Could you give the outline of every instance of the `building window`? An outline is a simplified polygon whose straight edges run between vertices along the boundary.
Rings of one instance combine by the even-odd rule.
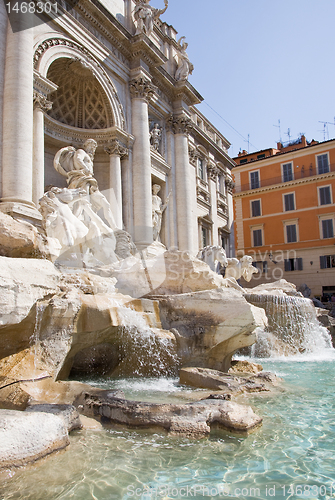
[[[254,229],[253,232],[253,246],[256,247],[261,246],[263,245],[262,236],[262,229]]]
[[[257,159],[261,159],[265,158],[265,154],[259,154],[258,156],[257,154]]]
[[[293,164],[291,163],[287,163],[282,165],[283,178],[283,182],[288,182],[293,180]]]
[[[328,158],[328,154],[317,155],[317,164],[318,174],[322,174],[330,172],[329,171],[329,165]]]
[[[261,200],[254,200],[252,201],[251,202],[251,215],[252,217],[256,217],[261,216]]]
[[[323,255],[325,256],[320,256],[320,268],[323,269],[331,268],[335,268],[335,255]]]
[[[240,162],[240,164],[246,164],[248,161],[248,159],[244,158],[246,159],[241,159]]]
[[[303,270],[303,263],[302,258],[291,258],[289,259],[285,259],[284,262],[284,270],[287,271],[296,271]]]
[[[218,178],[218,191],[222,194],[224,195],[225,193],[225,179],[224,175],[219,175]]]
[[[286,242],[288,243],[292,243],[297,242],[297,232],[296,225],[294,224],[289,224],[291,225],[286,225]]]
[[[331,197],[331,193],[330,186],[319,187],[319,204],[322,205],[332,204]]]
[[[198,161],[198,176],[201,178],[199,179],[205,180],[205,169],[204,160],[201,158],[199,158]]]
[[[322,237],[323,239],[332,238],[334,237],[333,223],[333,219],[323,219],[322,221],[321,219],[322,227]]]
[[[295,204],[294,193],[284,194],[284,210],[286,211],[290,211],[295,210]]]
[[[259,171],[253,171],[255,172],[250,172],[250,188],[252,189],[256,189],[260,187],[259,175]]]

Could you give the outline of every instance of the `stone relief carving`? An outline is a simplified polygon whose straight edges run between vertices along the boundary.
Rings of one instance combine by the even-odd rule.
[[[217,177],[219,173],[219,169],[214,165],[210,164],[207,165],[208,178],[213,181],[215,182],[217,181]]]
[[[129,82],[129,86],[131,97],[134,98],[143,98],[147,100],[148,101],[152,98],[155,92],[156,88],[150,81],[143,78],[144,77],[140,77],[138,78],[133,79]]]
[[[154,150],[159,152],[161,140],[162,138],[162,128],[158,123],[154,123],[153,127],[151,128],[150,135],[150,141],[151,145]]]
[[[114,139],[109,143],[109,145],[104,147],[105,152],[109,155],[117,155],[121,157],[119,158],[124,158],[128,156],[129,152],[129,150],[122,145],[118,140]]]
[[[191,130],[192,130],[193,126],[193,124],[190,118],[184,115],[182,115],[175,117],[172,115],[168,118],[167,123],[168,127],[176,134],[183,134],[188,135]]]
[[[39,92],[38,92],[34,90],[33,95],[33,99],[34,109],[38,108],[46,112],[52,109],[52,107],[53,103],[47,99],[47,97]]]
[[[178,81],[187,80],[189,75],[192,74],[194,67],[190,61],[188,56],[186,52],[188,45],[185,41],[185,37],[181,37],[178,42],[179,52],[177,55],[177,69],[175,75],[175,79]]]
[[[59,257],[62,262],[69,262],[74,265],[83,262],[85,266],[109,264],[118,260],[115,253],[116,239],[113,231],[117,229],[109,202],[99,190],[97,182],[93,175],[93,161],[97,144],[94,139],[88,139],[80,149],[69,146],[63,148],[56,153],[54,160],[54,167],[62,175],[66,177],[68,188],[52,188],[40,199],[40,211],[43,217],[44,228],[53,248],[53,252],[56,258]],[[102,212],[102,216],[97,214]]]
[[[163,213],[168,205],[170,194],[168,196],[165,203],[163,205],[162,199],[158,196],[161,186],[155,183],[152,187],[152,213],[153,235],[153,241],[160,241],[159,237],[161,231],[162,217]]]
[[[156,9],[149,4],[151,0],[135,0],[136,6],[133,13],[136,26],[136,35],[142,33],[146,34],[148,37],[152,33],[155,20],[167,10],[168,6],[168,0],[164,0],[165,8],[163,9]]]

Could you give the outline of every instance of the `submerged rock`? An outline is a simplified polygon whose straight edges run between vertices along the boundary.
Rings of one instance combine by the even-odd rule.
[[[199,437],[208,435],[212,429],[218,427],[233,432],[247,434],[262,424],[262,419],[254,413],[251,407],[224,400],[203,400],[195,403],[179,404],[159,404],[125,400],[121,395],[117,396],[109,391],[93,390],[89,392],[84,392],[76,401],[79,411],[89,417],[98,418],[102,423],[117,424],[122,424],[130,427],[155,429],[160,428],[172,434],[194,436]]]
[[[275,375],[268,372],[261,372],[248,377],[239,377],[234,374],[226,373],[216,370],[198,367],[187,367],[180,370],[180,383],[200,388],[205,388],[214,390],[223,391],[225,394],[236,395],[243,393],[248,393],[270,391],[272,387],[278,385],[278,379]]]
[[[0,410],[0,469],[23,465],[43,457],[53,452],[66,447],[69,443],[68,432],[63,419],[56,415],[38,412],[31,413],[12,410]]]

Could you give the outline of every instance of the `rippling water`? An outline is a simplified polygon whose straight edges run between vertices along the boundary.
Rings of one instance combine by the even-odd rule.
[[[276,373],[283,378],[285,391],[279,395],[256,395],[248,399],[256,412],[264,417],[263,427],[245,438],[220,433],[201,440],[171,437],[162,434],[116,429],[105,429],[101,431],[77,431],[71,435],[71,444],[67,449],[15,472],[7,472],[0,483],[0,499],[50,500],[86,500],[139,499],[143,500],[184,498],[295,499],[324,499],[335,498],[335,404],[334,397],[335,375],[335,358],[330,350],[329,355],[316,358],[306,357],[261,361],[265,369]],[[109,385],[124,390],[128,398],[151,401],[186,401],[194,391],[179,387],[175,379],[130,379],[115,381]]]

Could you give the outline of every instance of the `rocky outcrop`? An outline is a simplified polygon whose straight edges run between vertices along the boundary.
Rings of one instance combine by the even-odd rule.
[[[79,414],[77,410],[73,405],[67,404],[49,404],[46,403],[42,404],[34,404],[27,407],[25,411],[29,413],[43,412],[44,413],[57,415],[63,420],[64,424],[69,432],[70,432],[76,429],[81,429],[82,425]]]
[[[235,374],[244,373],[251,373],[256,374],[262,371],[263,369],[262,365],[248,361],[249,360],[236,360],[231,362],[231,367],[228,371],[228,373],[237,373]]]
[[[286,295],[290,296],[303,297],[302,293],[299,292],[294,284],[287,282],[284,278],[274,282],[269,283],[261,284],[253,288],[245,288],[245,293],[250,294],[261,295],[259,294]]]
[[[49,258],[49,252],[47,246],[47,239],[32,225],[27,222],[19,221],[0,211],[0,255],[15,258]]]
[[[240,348],[252,345],[256,340],[256,328],[265,326],[267,321],[264,311],[248,303],[239,291],[229,288],[218,288],[214,290],[167,296],[154,296],[160,305],[162,326],[166,329],[172,330],[176,337],[178,345],[178,351],[182,359],[182,364],[212,368],[224,371],[228,371],[233,354]]]
[[[117,264],[105,269],[105,273],[116,278],[117,282],[116,286],[119,291],[125,294],[129,294],[135,297],[139,297],[155,295],[167,295],[194,292],[204,290],[208,290],[223,286],[230,286],[230,282],[224,279],[218,274],[212,271],[207,264],[185,252],[175,250],[173,251],[167,251],[153,257],[139,254],[140,258],[130,257]]]
[[[224,392],[224,394],[235,395],[235,396],[242,393],[252,393],[257,392],[270,391],[274,386],[278,385],[278,380],[276,376],[268,372],[260,372],[255,375],[244,376],[244,377],[233,374],[224,373],[217,370],[195,367],[187,367],[180,370],[180,383],[200,388],[205,388]]]
[[[12,410],[0,410],[0,469],[5,468],[22,465],[36,460],[56,451],[66,447],[69,443],[68,432],[63,419],[56,415],[39,412],[29,413]]]
[[[251,407],[224,400],[204,400],[199,402],[184,404],[162,404],[146,403],[126,400],[121,392],[116,394],[110,391],[93,390],[89,393],[85,392],[75,401],[80,412],[89,417],[97,418],[103,422],[121,424],[131,427],[141,428],[162,429],[172,434],[179,435],[188,435],[198,437],[209,435],[211,428],[220,428],[237,433],[247,434],[256,428],[261,424],[262,419],[254,413]]]

